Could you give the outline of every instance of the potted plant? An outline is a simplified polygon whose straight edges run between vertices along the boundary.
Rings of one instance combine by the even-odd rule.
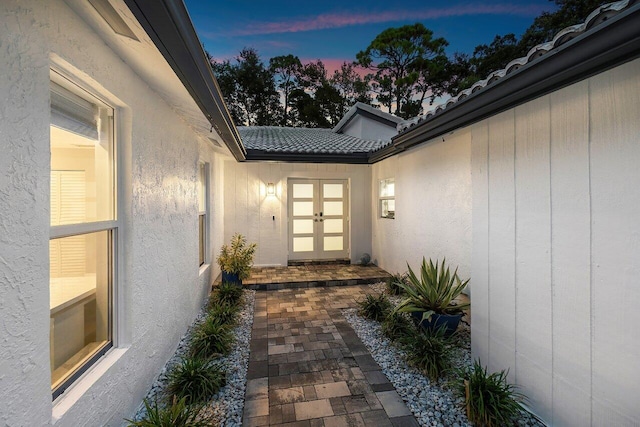
[[[457,274],[457,269],[451,274],[450,270],[445,264],[445,259],[439,266],[437,259],[434,265],[431,259],[427,262],[423,256],[419,278],[408,265],[407,281],[398,284],[405,292],[406,298],[397,306],[396,311],[410,313],[424,327],[430,330],[437,330],[444,325],[446,337],[454,333],[457,328],[460,320],[464,313],[463,310],[469,307],[470,303],[458,303],[454,300],[461,294],[470,280],[461,281]]]
[[[217,261],[222,271],[222,281],[242,284],[242,280],[249,278],[251,267],[253,262],[255,251],[257,245],[253,243],[247,245],[247,240],[243,235],[236,233],[231,240],[230,246],[223,244],[219,255]]]

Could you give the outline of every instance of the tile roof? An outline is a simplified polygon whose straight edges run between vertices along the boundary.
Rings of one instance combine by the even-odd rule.
[[[257,150],[272,153],[297,153],[304,154],[308,153],[337,154],[369,153],[389,144],[391,141],[375,140],[366,140],[351,136],[334,132],[332,129],[280,127],[272,126],[249,126],[245,127],[237,127],[243,142],[247,150]]]
[[[357,114],[363,113],[380,122],[389,124],[391,125],[401,123],[403,119],[392,114],[383,111],[367,104],[360,102],[356,102],[333,129],[336,132],[340,132],[353,118]]]
[[[554,51],[571,40],[585,32],[601,24],[617,14],[634,5],[637,0],[623,0],[601,6],[594,10],[583,23],[568,27],[557,33],[553,40],[533,47],[526,56],[512,60],[505,68],[491,73],[486,79],[478,81],[473,85],[427,113],[402,122],[397,125],[397,131],[401,134],[421,123],[429,121],[455,104],[488,87],[493,85],[508,75],[541,57],[545,57],[550,52]]]

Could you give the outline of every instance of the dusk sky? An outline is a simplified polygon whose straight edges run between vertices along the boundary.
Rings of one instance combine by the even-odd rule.
[[[350,2],[330,0],[318,1],[289,1],[283,0],[261,1],[250,0],[216,1],[186,0],[186,4],[199,36],[207,51],[216,59],[233,59],[243,47],[255,47],[266,64],[270,57],[289,54],[297,55],[302,61],[321,59],[330,71],[344,61],[353,61],[357,52],[365,49],[375,36],[385,29],[420,22],[433,31],[435,37],[443,37],[450,43],[446,53],[451,56],[455,51],[471,53],[477,44],[490,43],[495,35],[512,32],[519,36],[542,11],[554,10],[555,6],[553,2],[546,0],[485,1],[481,2],[453,0],[405,1],[356,0]]]

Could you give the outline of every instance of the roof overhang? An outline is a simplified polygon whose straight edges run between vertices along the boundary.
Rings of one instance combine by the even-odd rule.
[[[640,56],[640,3],[616,15],[592,30],[585,32],[555,50],[551,51],[510,74],[446,108],[428,119],[393,138],[391,145],[371,154],[369,162],[374,163],[447,133],[472,124],[511,108],[627,62]]]
[[[311,153],[289,152],[277,152],[247,149],[246,161],[268,161],[291,162],[314,163],[331,163],[354,164],[365,164],[369,163],[369,153],[364,152],[354,153]]]
[[[246,158],[246,151],[224,101],[221,92],[194,28],[185,6],[181,0],[124,0],[124,1],[178,77],[205,116],[218,133],[236,160],[243,162]]]

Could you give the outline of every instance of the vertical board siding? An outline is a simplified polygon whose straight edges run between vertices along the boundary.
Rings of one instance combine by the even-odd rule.
[[[576,425],[587,426],[591,424],[591,412],[590,391],[591,387],[590,290],[590,208],[589,185],[589,122],[588,97],[589,83],[584,81],[550,95],[551,113],[551,166],[552,244],[553,338],[553,392],[554,402],[551,420],[554,425]],[[568,414],[567,407],[572,409]]]
[[[551,283],[550,144],[550,120],[549,97],[543,97],[515,108],[516,206],[516,340],[517,344],[516,377],[529,378],[527,390],[531,404],[538,409],[538,414],[545,419],[549,419],[552,399],[552,342],[551,338],[552,316]]]
[[[640,380],[640,347],[636,325],[640,324],[640,220],[640,60],[636,60],[473,125],[472,169],[473,187],[473,268],[474,278],[472,344],[475,358],[488,352],[487,363],[492,371],[515,367],[515,380],[529,399],[530,408],[545,421],[554,426],[593,425],[637,425],[640,414],[638,387]]]
[[[491,282],[488,289],[491,306],[501,306],[502,310],[491,310],[490,316],[489,333],[491,357],[486,363],[492,371],[509,368],[510,380],[514,381],[516,372],[515,350],[516,342],[516,331],[514,327],[516,320],[515,290],[514,286],[515,276],[514,254],[515,250],[515,194],[514,171],[514,112],[511,110],[488,119],[489,152],[488,157],[489,167],[488,193],[489,217],[489,259],[503,259],[503,263],[489,263],[489,275]],[[501,191],[492,191],[499,187]]]
[[[592,241],[592,305],[593,424],[627,425],[640,419],[638,388],[640,381],[640,347],[637,326],[640,322],[640,287],[638,283],[640,275],[640,140],[640,61],[636,60],[591,79],[590,89]]]
[[[483,363],[487,363],[489,359],[489,324],[490,320],[489,301],[489,207],[488,199],[489,183],[489,142],[488,125],[486,121],[472,126],[471,157],[472,201],[472,225],[474,240],[472,251],[471,281],[470,283],[473,302],[473,308],[471,312],[472,346],[472,354],[474,359],[480,359]]]

